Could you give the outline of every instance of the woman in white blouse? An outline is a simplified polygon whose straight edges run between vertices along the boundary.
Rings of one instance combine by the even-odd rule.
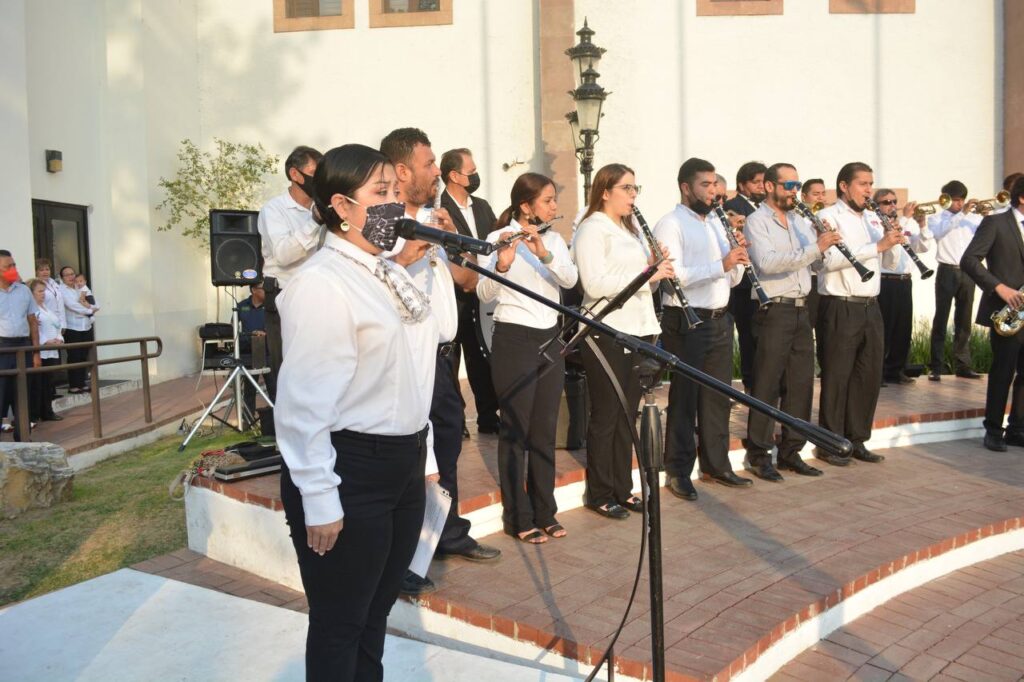
[[[76,274],[72,267],[64,266],[60,272],[62,283],[61,292],[65,309],[65,341],[69,344],[94,340],[93,317],[98,307],[85,301],[75,284]],[[85,368],[68,369],[69,393],[87,393],[86,380],[88,373]],[[88,359],[89,349],[84,347],[66,350],[68,363],[84,362]]]
[[[501,418],[498,453],[498,463],[505,533],[534,545],[567,535],[556,519],[557,506],[554,497],[555,471],[555,439],[560,398],[564,382],[564,359],[555,351],[542,355],[538,351],[558,334],[558,312],[484,276],[477,284],[477,295],[484,304],[496,300],[491,367]],[[519,233],[526,236],[492,254],[486,268],[557,303],[561,287],[575,287],[578,275],[563,238],[551,230],[540,236],[537,225],[555,219],[557,208],[555,185],[549,177],[535,173],[525,173],[518,177],[511,190],[511,202],[487,238],[492,243]]]
[[[39,345],[53,346],[53,349],[40,351],[42,366],[58,365],[60,361],[59,345],[63,343],[61,319],[47,306],[48,281],[36,278],[29,282],[29,288],[38,307],[34,313],[38,323]],[[51,383],[54,375],[49,372],[30,374],[29,396],[30,418],[31,422],[46,421],[59,421],[64,419],[53,411]]]
[[[586,506],[605,517],[616,519],[629,518],[629,510],[642,512],[642,501],[632,493],[632,448],[631,428],[643,389],[633,367],[636,359],[606,335],[595,334],[590,337],[606,358],[623,390],[631,412],[627,418],[612,385],[593,350],[585,342],[582,352],[591,406],[587,435]],[[621,164],[610,164],[600,169],[594,178],[588,207],[574,237],[572,249],[584,295],[584,305],[598,312],[606,299],[611,299],[654,261],[632,216],[633,205],[640,188],[631,169]],[[650,340],[660,331],[650,287],[641,287],[622,307],[606,316],[603,321],[619,331]],[[673,275],[671,261],[664,259],[651,279],[651,285]]]
[[[405,213],[396,203],[395,169],[379,151],[352,143],[326,152],[314,175],[316,205],[329,230],[323,248],[302,265],[278,299],[284,351],[275,412],[276,439],[285,462],[281,478],[281,495],[310,609],[306,652],[307,680],[381,679],[386,619],[416,547],[424,515],[427,428],[439,339],[453,337],[457,319],[440,319],[403,268],[379,255],[395,246],[394,222]],[[403,248],[422,255],[427,244],[411,240]]]

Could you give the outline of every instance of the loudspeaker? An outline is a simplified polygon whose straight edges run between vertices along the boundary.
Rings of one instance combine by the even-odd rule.
[[[214,286],[250,285],[259,282],[262,278],[261,242],[257,227],[258,212],[251,211],[210,210],[211,277]]]

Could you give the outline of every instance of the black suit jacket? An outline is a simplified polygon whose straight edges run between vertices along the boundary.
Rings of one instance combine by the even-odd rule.
[[[449,193],[446,191],[442,193],[441,204],[448,212],[459,233],[464,235],[481,239],[485,239],[494,228],[496,217],[487,201],[473,196],[471,207],[476,225],[477,233],[473,234],[459,207]]]
[[[988,216],[983,219],[960,261],[960,266],[977,284],[983,291],[975,323],[991,327],[991,314],[1004,308],[1005,302],[994,292],[997,284],[1004,284],[1014,289],[1024,286],[1024,241],[1012,210]]]
[[[731,199],[724,203],[724,207],[726,210],[730,210],[742,216],[750,216],[756,209],[747,200],[738,194]]]

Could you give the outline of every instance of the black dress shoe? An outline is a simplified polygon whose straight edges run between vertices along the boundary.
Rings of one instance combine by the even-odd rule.
[[[60,415],[56,414],[51,414],[43,417],[41,421],[61,421],[65,418]]]
[[[852,452],[852,457],[860,461],[872,463],[879,463],[885,460],[885,457],[871,452],[863,448],[857,448]]]
[[[495,435],[499,433],[499,427],[496,425],[478,425],[477,430],[479,434],[484,434]]]
[[[720,484],[730,487],[735,487],[739,488],[752,486],[753,482],[751,479],[743,478],[730,471],[722,474],[710,476],[712,480]]]
[[[992,451],[999,452],[1007,452],[1007,443],[1001,434],[991,432],[987,432],[983,440],[984,447]]]
[[[666,486],[671,493],[682,499],[695,502],[698,498],[698,494],[691,480],[687,478],[676,476],[667,477]]]
[[[941,381],[941,372],[937,370],[934,370],[930,372],[928,377],[930,381]]]
[[[781,482],[785,479],[767,459],[756,463],[745,463],[745,469],[763,480],[774,482]]]
[[[968,368],[966,369],[961,369],[956,372],[956,376],[962,378],[975,379],[979,379],[983,376],[972,369]]]
[[[617,503],[610,503],[603,505],[587,505],[588,508],[597,513],[608,518],[619,520],[629,519],[630,512]]]
[[[642,513],[644,507],[642,499],[638,498],[630,498],[630,499],[620,503],[620,505],[630,511],[638,513]]]
[[[823,471],[804,462],[802,459],[796,458],[791,460],[787,459],[779,460],[776,467],[781,470],[789,470],[799,475],[815,477],[823,475]]]
[[[1024,447],[1024,434],[1016,432],[1010,432],[1008,431],[1005,436],[1004,440],[1005,444],[1020,447]]]
[[[435,557],[439,559],[446,559],[454,557],[458,557],[475,562],[487,562],[497,560],[502,555],[499,549],[478,543],[474,546],[463,550],[453,551],[437,551]]]
[[[848,466],[850,463],[850,457],[846,457],[818,449],[814,451],[816,458],[834,466]]]
[[[430,578],[426,577],[421,577],[407,570],[405,576],[403,577],[400,589],[401,594],[412,596],[418,596],[436,591],[436,586]]]

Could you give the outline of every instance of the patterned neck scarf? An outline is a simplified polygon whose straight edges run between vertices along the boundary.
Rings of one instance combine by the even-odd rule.
[[[399,266],[384,257],[376,256],[376,265],[372,274],[383,283],[391,296],[395,308],[404,324],[418,324],[427,318],[431,312],[429,300],[425,294],[416,287],[407,275],[399,271]],[[348,259],[361,265],[365,266],[354,258],[327,243],[326,247]]]

